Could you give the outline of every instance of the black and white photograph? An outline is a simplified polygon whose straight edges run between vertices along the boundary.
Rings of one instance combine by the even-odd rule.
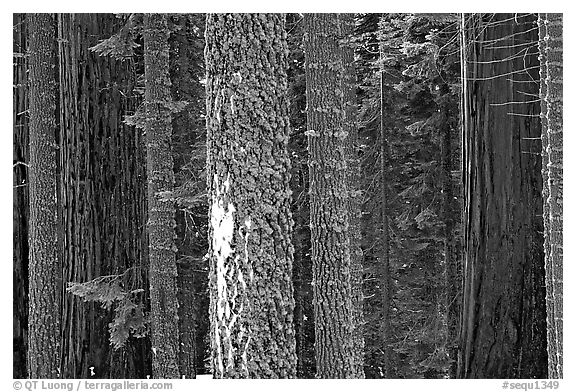
[[[563,13],[343,13],[326,6],[323,13],[12,13],[13,74],[12,307],[12,378],[5,390],[64,390],[104,389],[112,384],[90,384],[90,380],[177,380],[181,390],[193,390],[196,379],[503,379],[488,389],[564,389],[563,230]],[[48,380],[32,389],[26,380]],[[86,380],[81,384],[66,384],[65,380]]]

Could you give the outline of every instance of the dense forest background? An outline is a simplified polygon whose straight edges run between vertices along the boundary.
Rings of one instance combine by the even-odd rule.
[[[13,14],[13,378],[192,378],[203,373],[225,378],[562,378],[562,279],[562,14],[361,14]]]

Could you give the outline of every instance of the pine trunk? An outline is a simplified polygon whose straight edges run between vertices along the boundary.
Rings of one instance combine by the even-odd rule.
[[[539,117],[540,105],[533,97],[538,95],[538,59],[536,45],[526,46],[530,42],[536,44],[538,39],[535,16],[531,14],[496,14],[485,16],[469,16],[466,22],[464,53],[469,54],[465,61],[464,102],[465,119],[463,139],[464,189],[465,200],[464,221],[464,275],[463,308],[458,376],[462,378],[546,378],[546,315],[544,281],[544,257],[542,249],[542,185],[540,147],[537,142],[541,134]],[[518,47],[526,48],[523,56],[515,56]]]
[[[544,14],[539,21],[540,25],[541,81],[541,89],[540,93],[542,109],[542,162],[544,210],[544,233],[545,249],[546,291],[548,358],[548,378],[563,378],[563,215],[563,96],[562,91],[563,81],[562,14]]]
[[[176,248],[174,243],[175,233],[175,209],[173,201],[167,198],[166,193],[173,191],[174,183],[172,148],[172,132],[170,108],[169,49],[168,39],[169,35],[166,16],[162,14],[145,14],[144,21],[145,96],[146,122],[145,126],[147,157],[148,199],[149,279],[151,303],[151,339],[153,355],[152,368],[154,378],[179,378],[179,348],[177,286]]]
[[[310,221],[312,245],[316,358],[318,378],[363,378],[363,369],[357,366],[353,334],[355,330],[352,294],[350,259],[350,233],[347,177],[348,171],[346,146],[347,132],[345,125],[346,116],[342,86],[344,72],[338,39],[341,34],[338,16],[334,14],[304,14],[304,41],[306,65],[307,124],[308,132],[310,185]]]
[[[30,136],[29,196],[30,202],[29,238],[29,305],[28,328],[28,377],[36,379],[41,378],[56,378],[60,376],[59,364],[60,352],[60,302],[62,286],[61,268],[58,256],[56,181],[56,96],[56,32],[53,14],[30,14],[28,18],[29,62]]]
[[[289,129],[287,90],[287,45],[283,14],[209,14],[206,26],[206,69],[208,186],[210,201],[209,236],[211,240],[209,253],[210,273],[210,309],[213,376],[217,378],[292,378],[296,376],[295,334],[293,320],[294,307],[292,277],[293,247],[291,241],[293,223],[290,208],[289,170],[290,164],[287,148]]]

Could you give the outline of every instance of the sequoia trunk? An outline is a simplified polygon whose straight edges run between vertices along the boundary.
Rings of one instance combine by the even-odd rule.
[[[546,317],[544,279],[544,256],[542,250],[542,187],[540,146],[537,142],[541,135],[539,115],[538,88],[538,69],[536,17],[531,14],[496,14],[487,16],[470,16],[466,22],[466,54],[464,76],[464,128],[463,149],[465,209],[464,214],[464,274],[463,313],[461,329],[461,356],[457,375],[462,378],[546,378]],[[522,56],[516,55],[518,48],[525,48]]]
[[[146,241],[144,228],[145,190],[144,150],[141,135],[123,122],[124,117],[134,111],[139,101],[135,93],[134,59],[122,61],[92,53],[89,49],[103,39],[108,38],[122,27],[122,20],[111,14],[58,14],[60,104],[59,163],[60,174],[59,202],[64,282],[86,282],[103,275],[121,274],[131,267],[132,288],[144,288],[145,271],[144,266]],[[150,355],[144,339],[130,339],[126,347],[116,351],[111,349],[109,338],[109,324],[112,320],[112,313],[101,308],[100,304],[84,302],[79,298],[68,293],[63,300],[62,329],[62,375],[66,378],[143,378],[150,373]]]

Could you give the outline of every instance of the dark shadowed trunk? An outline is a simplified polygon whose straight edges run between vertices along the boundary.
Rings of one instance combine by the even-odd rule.
[[[204,122],[200,115],[204,102],[204,88],[199,81],[204,75],[203,65],[203,36],[194,29],[204,23],[203,16],[186,14],[182,15],[171,15],[169,22],[171,33],[169,40],[170,46],[170,74],[172,99],[186,104],[183,110],[172,115],[172,135],[175,181],[175,187],[187,192],[195,174],[191,172],[191,156],[195,153],[194,146],[204,133]],[[180,342],[179,365],[181,376],[188,378],[195,378],[197,371],[203,370],[202,362],[195,359],[203,352],[203,345],[197,347],[199,327],[205,318],[201,314],[201,302],[197,292],[196,281],[200,276],[197,261],[206,253],[198,254],[199,243],[198,228],[195,224],[191,208],[181,203],[177,207],[175,216],[178,251],[177,255],[178,283],[178,306]]]
[[[124,116],[132,114],[139,100],[134,91],[135,75],[133,59],[122,61],[92,53],[89,48],[118,31],[124,21],[111,14],[59,14],[58,19],[60,96],[61,103],[59,145],[59,159],[60,177],[59,200],[64,281],[69,282],[86,282],[103,275],[122,274],[132,267],[130,275],[131,289],[145,288],[146,272],[144,266],[146,241],[144,223],[145,199],[145,171],[142,138],[139,132],[123,123]],[[150,349],[145,339],[130,339],[126,347],[113,351],[110,345],[109,325],[113,315],[94,302],[85,303],[77,297],[67,293],[63,300],[62,343],[62,375],[67,378],[143,378],[150,373]]]
[[[26,29],[26,14],[13,14],[13,87],[13,212],[13,352],[13,377],[19,379],[26,378],[26,361],[28,318],[28,230],[29,208],[29,190],[28,179],[29,147],[28,124],[29,117],[27,97],[27,91],[26,52],[27,48]]]
[[[541,134],[539,115],[540,111],[538,96],[538,68],[536,16],[529,14],[496,14],[484,16],[476,15],[466,17],[466,49],[464,103],[465,116],[463,149],[465,209],[464,214],[464,276],[463,313],[461,329],[461,356],[459,361],[458,376],[462,378],[545,378],[547,373],[544,272],[542,209],[541,147],[538,142]],[[515,55],[519,48],[525,48],[522,56]]]

